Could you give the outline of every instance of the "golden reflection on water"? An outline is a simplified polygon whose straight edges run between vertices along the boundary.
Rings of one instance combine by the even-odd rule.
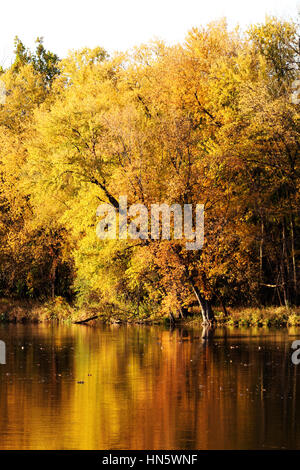
[[[300,336],[300,329],[279,330],[255,329],[217,329],[209,342],[203,343],[200,329],[176,329],[172,331],[162,327],[112,326],[108,327],[29,325],[1,325],[0,338],[7,343],[7,365],[0,365],[0,449],[229,449],[300,448],[300,431],[296,424],[300,417],[300,397],[299,380],[300,368],[291,364],[291,342]]]

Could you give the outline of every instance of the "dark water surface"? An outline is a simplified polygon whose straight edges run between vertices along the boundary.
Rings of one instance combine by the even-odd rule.
[[[196,328],[176,329],[172,331],[163,327],[113,326],[109,327],[29,325],[0,325],[0,339],[7,343],[7,365],[0,365],[0,449],[249,449],[300,448],[300,367],[291,363],[291,345],[293,340],[300,339],[300,328],[276,330],[258,328],[246,329],[217,329],[212,339],[205,343],[201,340],[201,331]]]

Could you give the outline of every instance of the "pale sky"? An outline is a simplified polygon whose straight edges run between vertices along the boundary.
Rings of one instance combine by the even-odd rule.
[[[195,26],[202,25],[225,16],[230,26],[234,26],[238,23],[244,28],[250,23],[264,21],[266,14],[295,19],[299,10],[300,0],[213,0],[79,0],[2,0],[0,10],[1,19],[0,32],[0,64],[9,65],[12,57],[13,45],[13,40],[16,34],[28,46],[32,47],[36,36],[43,36],[46,48],[64,57],[70,49],[78,49],[86,46],[91,47],[99,46],[103,47],[109,52],[125,50],[155,38],[162,39],[171,44],[183,40],[188,30]]]

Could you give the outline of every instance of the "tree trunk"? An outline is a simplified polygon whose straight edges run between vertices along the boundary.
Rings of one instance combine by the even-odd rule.
[[[226,306],[226,305],[221,295],[216,294],[217,298],[221,305],[224,313],[225,318],[226,317],[228,317],[228,312]]]
[[[263,281],[263,255],[264,237],[264,223],[262,217],[261,220],[261,232],[260,247],[260,251],[259,255],[260,259],[260,283],[264,282]]]
[[[293,215],[291,214],[290,218],[291,238],[291,247],[292,255],[293,275],[293,279],[295,295],[294,302],[295,304],[297,301],[297,293],[298,295],[297,288],[297,273],[296,266],[295,249],[294,230],[294,226]]]
[[[289,288],[291,276],[290,275],[290,268],[288,254],[286,236],[286,231],[285,220],[283,220],[282,229],[283,249],[283,255],[285,262],[286,268],[285,270],[283,265],[283,271],[287,273],[287,287],[286,289],[288,303],[290,301],[290,297],[289,293],[290,289]]]
[[[202,295],[197,287],[197,285],[196,287],[192,281],[191,280],[191,285],[194,293],[199,305],[202,316],[203,322],[203,324],[210,324],[214,322],[214,316],[211,305],[211,302],[205,299]]]
[[[169,316],[170,322],[171,324],[175,324],[175,320],[174,316],[172,312],[169,312]]]
[[[54,299],[55,295],[55,289],[56,271],[58,262],[56,258],[53,258],[50,273],[50,284],[51,294],[51,298]]]
[[[282,278],[283,292],[284,302],[287,309],[288,309],[289,305],[289,293],[288,284],[290,279],[289,272],[289,266],[287,252],[286,246],[285,227],[285,223],[283,220],[282,225],[282,248],[281,269],[281,274]],[[287,276],[286,278],[286,274],[287,272]]]
[[[99,317],[99,315],[94,315],[91,317],[87,318],[83,320],[75,321],[72,323],[77,324],[84,324],[92,320],[98,319]]]
[[[228,316],[228,312],[224,301],[221,297],[221,303],[225,317],[227,318]]]
[[[184,312],[182,307],[180,306],[178,310],[178,318],[184,319],[185,315],[184,317]]]

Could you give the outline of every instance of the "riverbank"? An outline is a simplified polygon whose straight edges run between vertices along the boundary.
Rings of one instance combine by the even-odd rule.
[[[41,302],[33,300],[21,300],[5,298],[0,298],[0,322],[21,323],[29,322],[34,323],[44,322],[54,320],[71,321],[75,311],[75,309],[71,306],[62,298],[58,297],[53,301]]]
[[[68,303],[62,297],[58,297],[54,300],[43,303],[32,300],[14,300],[5,298],[0,300],[0,322],[25,323],[25,322],[38,323],[43,322],[58,321],[66,323],[83,323],[94,324],[98,322],[113,323],[131,323],[152,324],[169,322],[168,318],[160,314],[154,314],[150,316],[138,316],[134,313],[130,314],[126,312],[102,311],[95,307],[78,309]],[[241,326],[271,326],[275,327],[296,326],[300,326],[300,307],[292,307],[288,309],[285,307],[274,307],[230,308],[227,309],[227,316],[218,308],[215,309],[216,325]],[[202,318],[199,312],[193,311],[185,318],[176,319],[176,324],[182,325],[187,324],[202,323]]]
[[[233,326],[246,326],[250,327],[254,326],[263,327],[273,327],[300,326],[300,307],[292,307],[288,309],[286,307],[270,306],[266,307],[260,306],[262,307],[227,308],[227,316],[219,310],[215,311],[216,325]],[[197,313],[195,317],[190,317],[184,320],[187,323],[201,322],[201,316]]]

